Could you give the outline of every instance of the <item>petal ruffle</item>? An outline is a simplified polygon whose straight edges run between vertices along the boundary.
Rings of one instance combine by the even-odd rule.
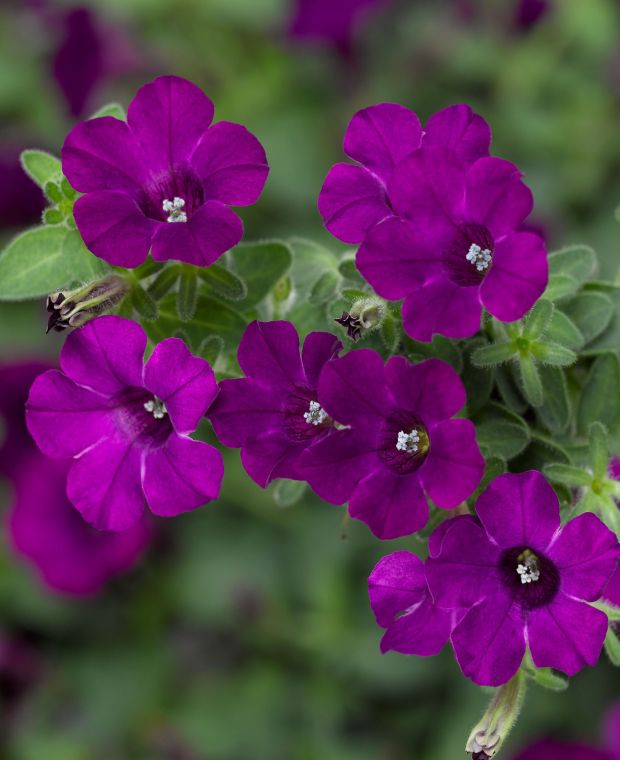
[[[429,430],[430,448],[426,459],[418,473],[426,492],[437,506],[447,509],[452,509],[469,497],[479,484],[484,472],[485,462],[477,443],[475,427],[471,421],[463,419],[455,419],[442,421]]]
[[[383,653],[394,650],[403,654],[422,656],[433,656],[438,654],[449,640],[452,628],[452,614],[435,606],[427,592],[424,600],[412,611],[400,617],[389,626],[381,641],[381,649]]]
[[[192,354],[183,341],[177,338],[168,338],[157,345],[144,368],[144,386],[165,403],[168,414],[177,433],[189,433],[194,431],[205,412],[217,395],[218,388],[213,371],[207,361]]]
[[[480,328],[482,308],[479,298],[479,290],[475,287],[463,287],[454,283],[447,278],[439,276],[430,281],[407,297],[402,309],[404,329],[415,341],[430,342],[435,333],[456,339],[472,337]]]
[[[86,521],[99,530],[123,531],[129,529],[138,522],[144,511],[145,499],[141,483],[142,452],[125,441],[105,440],[93,448],[88,450],[73,462],[67,477],[67,496]]]
[[[428,520],[429,508],[416,474],[401,476],[384,467],[376,470],[362,480],[356,488],[350,500],[349,511],[351,517],[366,523],[374,535],[381,539],[391,539],[411,534],[423,528]]]
[[[318,207],[326,228],[338,239],[350,244],[359,244],[373,226],[392,214],[386,198],[385,188],[376,176],[363,167],[340,163],[332,167],[327,176],[321,189],[318,200]]]
[[[509,322],[521,318],[534,304],[545,290],[548,280],[548,263],[545,245],[540,237],[532,233],[523,232],[510,235],[498,243],[493,253],[493,262],[480,287],[480,297],[485,307],[499,320]]]
[[[197,143],[209,126],[213,118],[214,108],[212,103],[199,87],[187,80],[174,76],[162,76],[140,88],[128,108],[127,123],[140,147],[144,160],[153,174],[184,163],[190,157]]]
[[[26,421],[28,429],[41,451],[52,458],[74,457],[99,441],[114,434],[115,430],[113,415],[106,398],[76,384],[65,375],[57,370],[49,370],[36,378],[31,388],[26,408]]]
[[[265,152],[261,144],[254,135],[241,125],[228,122],[218,122],[208,129],[198,144],[191,159],[192,167],[202,182],[205,200],[214,199],[230,205],[243,206],[255,203],[258,199],[266,181],[269,169]]]
[[[158,223],[152,242],[152,256],[155,261],[179,260],[196,266],[205,267],[215,262],[221,255],[235,246],[243,237],[243,226],[241,220],[229,207],[218,201],[209,200],[200,207],[186,223]]]
[[[557,669],[570,676],[574,675],[586,665],[594,666],[598,660],[608,628],[608,620],[605,614],[586,603],[574,600],[560,592],[550,605],[531,610],[528,617],[528,641],[533,660],[537,667],[551,667]]]
[[[321,332],[313,332],[308,334],[304,341],[302,349],[302,364],[308,385],[312,388],[317,388],[320,373],[324,365],[330,360],[337,357],[338,352],[342,349],[342,344],[338,338],[331,333]]]
[[[446,420],[458,412],[466,404],[466,395],[464,386],[455,370],[445,362],[434,358],[426,360],[414,365],[403,356],[394,356],[386,363],[386,375],[387,385],[399,408],[415,412],[419,415],[425,424]]]
[[[434,145],[452,149],[463,162],[468,165],[483,157],[488,156],[491,139],[491,131],[489,126],[483,118],[473,112],[469,106],[462,104],[456,104],[439,111],[430,117],[426,126],[423,141],[423,145]]]
[[[423,563],[418,556],[408,551],[398,551],[382,558],[374,568],[369,577],[368,586],[371,607],[377,621],[378,625],[385,628],[392,624],[397,616],[405,610],[420,603],[424,598],[427,592],[427,587]]]
[[[134,268],[140,265],[147,258],[153,236],[160,225],[153,220],[146,217],[134,199],[129,194],[122,192],[103,191],[89,193],[77,199],[74,208],[74,212],[76,224],[89,250],[100,258],[115,266]]]
[[[524,546],[544,554],[552,538],[560,524],[560,515],[559,502],[556,494],[540,472],[534,470],[515,474],[507,473],[496,477],[478,499],[476,506],[476,512],[488,534],[501,548],[506,549],[517,546]]]
[[[597,601],[608,583],[620,558],[620,545],[614,533],[593,513],[585,513],[576,517],[561,528],[548,550],[547,555],[560,571],[561,575],[563,592],[573,597],[589,601]]]
[[[144,467],[143,489],[149,508],[154,514],[164,517],[171,517],[197,508],[218,497],[224,470],[222,455],[217,449],[209,444],[173,434],[161,448],[149,452],[146,457]]]
[[[63,372],[76,383],[91,388],[99,393],[111,396],[124,390],[128,387],[142,387],[143,359],[147,341],[147,336],[141,326],[132,320],[113,315],[106,315],[90,322],[71,333],[67,338],[61,352],[60,362]]]
[[[272,388],[287,388],[304,385],[304,376],[299,347],[299,337],[295,328],[290,322],[284,321],[261,322],[253,321],[246,329],[239,345],[237,357],[240,367],[247,376],[257,380]]]
[[[508,681],[517,671],[522,661],[526,648],[524,623],[521,610],[508,595],[498,595],[485,599],[471,609],[454,629],[451,638],[457,661],[463,673],[477,684],[487,686],[498,686]]]
[[[420,146],[422,131],[419,119],[415,113],[402,105],[391,103],[382,103],[362,109],[355,114],[348,125],[343,142],[344,151],[350,157],[366,167],[385,181],[388,179],[394,166]]]

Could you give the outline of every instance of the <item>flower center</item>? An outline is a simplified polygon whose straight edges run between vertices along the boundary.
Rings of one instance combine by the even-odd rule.
[[[518,546],[505,551],[500,558],[500,569],[504,585],[510,592],[515,600],[523,609],[528,610],[544,606],[550,603],[560,588],[560,574],[554,563],[542,554],[535,552],[530,547]]]
[[[520,578],[521,583],[525,584],[539,581],[540,577],[540,570],[537,556],[527,548],[517,559],[521,562],[516,566],[516,571]]]
[[[444,270],[449,278],[457,285],[466,287],[479,285],[492,266],[495,243],[490,231],[484,226],[476,224],[465,223],[457,226],[452,239],[443,252],[442,259]]]
[[[158,448],[164,444],[173,431],[165,403],[142,388],[127,388],[115,397],[114,402],[116,416],[119,427],[134,445],[149,449]]]
[[[328,417],[327,413],[323,409],[317,401],[311,400],[309,403],[308,411],[303,414],[303,417],[307,424],[310,424],[314,426],[320,426]]]
[[[379,454],[384,463],[391,469],[401,474],[408,474],[419,468],[425,459],[430,447],[430,441],[427,430],[421,420],[415,415],[409,412],[397,412],[387,418],[381,432],[379,442]]]
[[[152,413],[153,417],[157,420],[161,420],[167,414],[167,410],[164,402],[159,399],[158,397],[154,396],[153,398],[147,401],[143,405],[144,409],[148,412]]]
[[[420,441],[420,436],[417,430],[415,428],[409,432],[399,431],[397,438],[396,447],[397,450],[412,454],[417,452],[419,447],[418,445]]]
[[[472,265],[476,267],[477,271],[482,272],[486,271],[490,266],[492,259],[492,252],[488,248],[482,249],[480,245],[472,243],[469,248],[466,258]]]
[[[163,211],[168,214],[166,221],[169,222],[187,222],[187,213],[183,209],[186,203],[184,199],[178,196],[175,196],[172,201],[167,199],[163,200],[162,205]]]

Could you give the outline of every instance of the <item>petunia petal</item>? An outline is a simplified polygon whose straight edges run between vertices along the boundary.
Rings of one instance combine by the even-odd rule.
[[[616,606],[620,608],[620,564],[619,564],[611,577],[603,592],[602,597]]]
[[[354,115],[347,128],[343,143],[344,150],[346,154],[366,167],[385,181],[396,164],[419,147],[422,136],[421,124],[416,114],[402,105],[391,103],[381,103],[360,110]]]
[[[368,587],[371,607],[378,624],[382,627],[387,627],[394,622],[395,618],[405,610],[421,602],[427,593],[427,587],[423,563],[418,556],[408,551],[398,551],[384,557],[378,562],[369,576]]]
[[[483,118],[473,112],[469,106],[462,104],[457,104],[448,107],[436,113],[430,117],[426,126],[423,141],[423,145],[435,145],[452,149],[463,162],[468,165],[483,157],[488,155],[491,138],[491,131],[489,126]]]
[[[351,517],[366,523],[374,535],[381,539],[390,539],[412,534],[423,528],[428,520],[429,508],[416,474],[405,476],[397,474],[386,468],[376,470],[363,479],[355,489],[350,501],[349,510]]]
[[[239,217],[227,206],[215,200],[209,200],[200,207],[186,223],[158,223],[152,243],[152,256],[156,261],[179,260],[196,266],[205,267],[215,262],[221,255],[235,246],[243,237],[243,226]]]
[[[342,344],[337,337],[330,333],[322,332],[311,332],[304,340],[302,351],[302,363],[308,385],[312,388],[317,388],[320,373],[326,362],[336,357],[338,353],[342,348]]]
[[[145,499],[141,484],[141,468],[142,454],[140,450],[124,441],[105,440],[93,448],[88,450],[73,462],[67,477],[67,496],[86,521],[99,530],[123,531],[129,529],[138,522],[144,511]]]
[[[433,228],[422,228],[407,220],[395,217],[390,217],[373,227],[365,238],[357,253],[356,261],[359,271],[381,297],[397,300],[406,296],[419,287],[425,280],[441,271],[441,262],[436,254],[441,250],[441,238],[437,236]]]
[[[620,557],[620,545],[614,533],[593,513],[584,513],[571,520],[561,528],[548,550],[547,555],[560,570],[562,581],[562,590],[570,596],[589,601],[595,601],[600,597],[612,574]]]
[[[430,556],[435,557],[440,555],[444,539],[448,531],[452,529],[456,525],[462,522],[469,522],[475,524],[479,524],[475,516],[470,514],[460,515],[447,519],[440,523],[430,536],[428,540],[428,547]]]
[[[389,626],[381,641],[381,649],[383,653],[393,650],[407,655],[428,656],[433,656],[439,653],[449,640],[452,628],[452,613],[441,609],[434,605],[428,593],[422,603],[410,612],[400,617]]]
[[[531,610],[528,617],[528,635],[529,645],[533,660],[537,667],[551,667],[559,670],[570,676],[574,675],[586,665],[594,666],[598,660],[608,628],[607,616],[602,612],[583,602],[577,601],[560,592],[550,605]]]
[[[112,411],[108,408],[108,400],[99,394],[77,385],[64,374],[56,370],[49,370],[36,378],[31,388],[26,408],[26,422],[30,433],[42,452],[52,458],[74,457],[99,441],[114,434],[115,429]]]
[[[245,206],[256,202],[261,193],[269,171],[266,154],[261,144],[254,135],[241,125],[228,122],[217,122],[205,132],[197,146],[191,159],[191,163],[202,183],[205,199],[213,199],[236,206]]]
[[[126,123],[112,117],[106,116],[79,123],[69,132],[62,149],[62,162],[63,172],[73,187],[80,192],[87,193],[94,191],[117,190],[136,195],[146,177],[138,145]]]
[[[319,402],[332,418],[342,424],[366,427],[378,427],[380,418],[384,416],[387,406],[384,366],[381,357],[372,349],[358,349],[326,364],[321,373],[319,381]]]
[[[386,375],[387,385],[399,408],[416,412],[426,424],[447,419],[457,413],[466,404],[466,395],[464,386],[455,370],[445,362],[434,358],[426,360],[414,365],[403,356],[394,356],[389,359],[386,365]]]
[[[265,488],[276,478],[286,478],[292,480],[303,480],[304,477],[300,469],[300,459],[303,452],[313,441],[294,441],[284,431],[276,429],[252,436],[244,442],[241,453],[241,459],[244,469],[257,484]]]
[[[482,306],[480,302],[478,288],[459,286],[443,275],[433,279],[414,292],[410,293],[406,299],[402,309],[404,326],[406,333],[416,341],[430,342],[435,333],[456,339],[471,337],[480,329]]]
[[[452,509],[469,497],[479,484],[484,472],[485,461],[477,444],[475,427],[471,421],[462,419],[440,421],[429,430],[430,448],[426,459],[419,471],[419,475],[425,491],[438,507]]]
[[[378,464],[378,458],[373,448],[373,442],[368,442],[354,430],[339,430],[304,451],[300,463],[300,471],[311,487],[320,497],[333,504],[342,504],[348,500],[359,482],[364,477]]]
[[[168,338],[156,346],[144,369],[144,386],[164,402],[174,428],[179,433],[189,433],[194,431],[205,412],[217,395],[218,388],[213,371],[206,360],[193,355],[182,340],[175,338]]]
[[[142,387],[143,359],[147,341],[146,334],[140,325],[131,320],[113,315],[106,315],[98,318],[72,332],[67,338],[61,352],[60,361],[62,370],[75,382],[105,395],[111,396],[129,387]]]
[[[508,473],[496,477],[478,499],[476,506],[476,512],[488,534],[500,547],[505,549],[517,546],[524,546],[544,553],[560,523],[560,514],[558,498],[541,473],[533,470],[516,474]]]
[[[545,245],[540,237],[531,233],[523,232],[510,235],[498,243],[493,253],[493,262],[480,287],[480,296],[483,304],[498,320],[509,322],[521,318],[534,304],[545,290],[548,280],[548,263]]]
[[[154,514],[164,517],[171,517],[197,508],[218,497],[224,470],[222,455],[216,448],[206,443],[172,434],[164,446],[148,453],[145,460],[143,481],[144,493],[150,509]]]
[[[141,148],[143,159],[153,173],[166,170],[183,163],[190,157],[196,145],[212,121],[214,110],[213,104],[200,88],[187,80],[174,76],[162,76],[140,88],[128,109],[127,122]]]
[[[160,225],[153,220],[146,217],[134,199],[124,192],[102,191],[89,193],[79,198],[75,203],[74,212],[76,224],[89,250],[112,265],[133,268],[137,267],[147,258],[153,236]]]
[[[359,244],[372,227],[393,213],[388,204],[385,188],[376,176],[363,167],[340,163],[332,167],[327,176],[321,189],[318,200],[318,208],[327,229],[338,239],[351,244]]]
[[[246,328],[238,349],[238,361],[245,374],[273,388],[287,388],[304,385],[304,376],[299,347],[299,338],[294,326],[289,322],[284,321],[262,322],[254,321]]]
[[[499,594],[483,600],[471,609],[454,629],[451,638],[457,661],[463,673],[477,684],[487,686],[498,686],[508,681],[517,672],[526,650],[525,627],[521,611],[508,595]]]
[[[505,160],[493,157],[485,157],[473,164],[467,173],[465,209],[468,220],[487,226],[495,239],[515,231],[530,213],[533,206],[532,193],[521,179],[521,173],[515,165]]]

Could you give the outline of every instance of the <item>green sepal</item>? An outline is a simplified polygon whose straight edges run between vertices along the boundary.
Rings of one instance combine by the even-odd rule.
[[[620,667],[620,641],[618,637],[611,626],[608,629],[605,639],[604,645],[605,651],[611,663],[616,667]]]
[[[558,344],[546,342],[536,342],[531,344],[530,351],[533,357],[538,361],[547,365],[559,367],[570,366],[576,362],[577,356],[575,352]]]
[[[542,405],[544,399],[543,388],[539,373],[532,358],[527,355],[520,357],[519,365],[522,387],[525,397],[534,408]]]
[[[158,313],[158,309],[157,304],[137,280],[132,283],[129,299],[134,309],[141,319],[149,321],[156,320]]]
[[[291,507],[300,501],[303,497],[307,490],[307,484],[303,481],[299,481],[283,479],[279,479],[275,484],[272,492],[274,500],[279,507],[286,508]]]
[[[477,348],[471,355],[471,361],[474,366],[479,368],[492,367],[510,360],[516,355],[517,349],[511,341],[504,343],[495,343]]]
[[[180,274],[179,266],[173,265],[164,267],[158,274],[148,287],[148,292],[155,301],[161,300],[174,286],[179,278]]]
[[[592,478],[590,474],[584,470],[575,466],[558,463],[546,465],[544,469],[545,474],[551,481],[563,484],[571,488],[589,487],[592,482]]]
[[[539,668],[533,667],[526,670],[529,676],[540,686],[551,691],[560,692],[565,691],[570,685],[568,678],[556,672],[550,668]]]
[[[589,437],[592,468],[593,475],[595,480],[603,480],[607,475],[609,463],[609,448],[607,431],[603,425],[598,421],[591,424],[589,430]]]
[[[125,109],[119,103],[111,102],[101,107],[88,118],[92,119],[109,116],[125,122],[126,118],[127,118]]]
[[[20,156],[20,162],[23,169],[30,178],[43,190],[48,182],[54,182],[60,180],[62,173],[62,168],[60,160],[51,154],[41,150],[27,149],[22,152]]]
[[[241,277],[233,272],[218,264],[213,264],[208,267],[197,269],[196,271],[201,280],[218,296],[231,301],[242,301],[247,295],[248,291],[245,283]]]
[[[195,314],[197,305],[197,269],[186,265],[181,268],[177,294],[177,312],[181,320],[185,322],[191,321]]]
[[[522,335],[530,340],[534,340],[539,337],[546,331],[554,312],[554,305],[549,301],[541,298],[526,316],[524,320],[524,325]]]

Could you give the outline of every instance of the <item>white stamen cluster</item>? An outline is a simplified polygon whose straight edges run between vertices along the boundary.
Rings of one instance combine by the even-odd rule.
[[[144,403],[144,409],[152,414],[155,419],[162,419],[167,414],[167,410],[164,402],[163,402],[156,397]]]
[[[522,564],[517,565],[516,571],[520,576],[521,583],[526,584],[538,581],[540,577],[540,572],[537,561],[534,557],[527,557]]]
[[[480,272],[486,271],[490,266],[492,259],[492,252],[488,249],[482,249],[479,245],[472,243],[466,256],[466,259]]]
[[[313,426],[317,426],[323,423],[328,416],[317,401],[309,401],[309,410],[303,414],[306,424],[312,424]]]
[[[172,201],[165,199],[162,204],[163,210],[168,213],[167,222],[187,222],[187,214],[182,210],[184,207],[186,202],[182,197],[175,196]]]
[[[420,437],[417,430],[413,429],[408,433],[404,431],[399,431],[396,446],[397,450],[412,454],[417,452],[419,447]]]

